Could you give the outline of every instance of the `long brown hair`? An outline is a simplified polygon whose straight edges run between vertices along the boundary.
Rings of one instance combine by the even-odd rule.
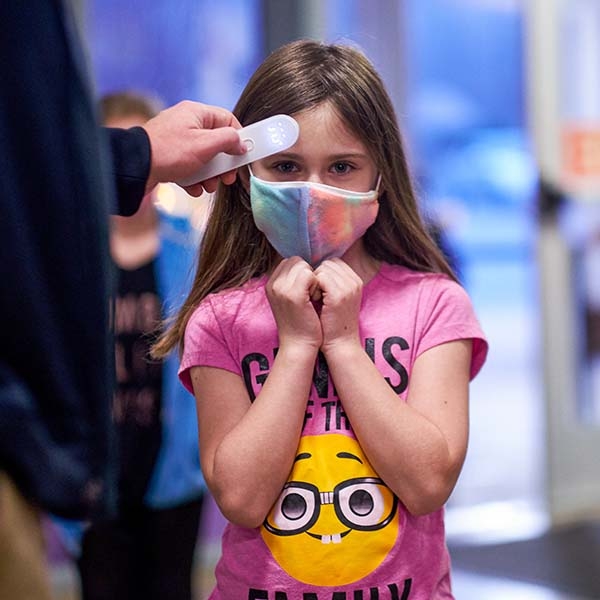
[[[251,77],[233,111],[244,126],[276,114],[294,115],[328,101],[333,106],[352,133],[366,145],[381,175],[378,217],[363,237],[365,250],[375,259],[406,266],[413,270],[444,273],[455,278],[442,253],[429,235],[420,214],[410,176],[394,109],[383,82],[370,62],[361,52],[349,46],[325,44],[310,40],[301,40],[283,46],[268,56]],[[276,264],[277,254],[253,221],[248,191],[239,177],[232,186],[219,186],[201,247],[198,266],[191,291],[182,307],[153,350],[155,356],[162,357],[178,344],[182,351],[185,328],[194,310],[208,294],[240,285],[271,270]]]

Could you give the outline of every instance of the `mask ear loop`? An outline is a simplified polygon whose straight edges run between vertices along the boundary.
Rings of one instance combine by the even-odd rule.
[[[380,185],[382,180],[382,176],[381,173],[379,173],[376,185],[374,189],[375,193],[376,191],[379,196],[380,193]]]

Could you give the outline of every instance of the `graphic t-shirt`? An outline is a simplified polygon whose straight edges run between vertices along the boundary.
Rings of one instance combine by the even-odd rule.
[[[424,516],[412,516],[376,473],[356,439],[327,369],[325,358],[320,354],[316,363],[299,446],[294,465],[284,489],[261,527],[252,529],[229,524],[224,532],[221,557],[216,570],[216,585],[211,600],[429,600],[452,599],[449,558],[445,540],[442,509]],[[416,273],[404,267],[383,264],[375,277],[364,288],[358,328],[366,352],[398,397],[398,401],[406,401],[412,367],[419,355],[437,345],[454,340],[473,339],[471,378],[477,374],[486,358],[487,344],[464,288],[443,275]],[[180,375],[185,386],[192,391],[189,368],[201,365],[222,368],[242,376],[252,401],[261,390],[277,352],[278,339],[275,321],[265,291],[266,277],[261,277],[238,289],[211,295],[197,308],[187,326]]]
[[[155,273],[155,260],[146,264],[131,270],[118,268],[118,291],[115,301],[115,357],[116,387],[113,400],[113,418],[117,426],[119,458],[119,503],[122,510],[136,508],[141,505],[157,459],[162,437],[161,413],[162,363],[149,359],[150,344],[156,335],[161,318],[161,302],[157,292]]]

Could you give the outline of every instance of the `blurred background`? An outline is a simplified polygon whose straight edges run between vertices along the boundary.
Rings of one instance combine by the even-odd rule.
[[[167,105],[187,98],[232,109],[251,73],[271,49],[295,38],[306,37],[357,44],[370,58],[384,78],[398,114],[424,210],[439,227],[463,284],[470,294],[491,346],[488,363],[472,385],[470,447],[463,473],[447,507],[448,538],[454,565],[455,595],[459,600],[600,598],[600,392],[600,10],[599,0],[128,0],[82,0],[76,4],[98,96],[114,91],[134,90],[160,97]],[[223,521],[213,504],[204,514],[198,546],[197,597],[203,599],[210,587]],[[49,537],[57,599],[78,598],[76,576],[59,541]]]

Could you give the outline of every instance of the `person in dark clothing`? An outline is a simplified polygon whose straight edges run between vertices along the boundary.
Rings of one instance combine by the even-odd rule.
[[[117,515],[80,526],[81,541],[71,537],[80,551],[74,553],[80,577],[82,600],[191,600],[193,564],[206,487],[200,466],[195,398],[177,381],[178,357],[174,352],[162,362],[150,358],[150,347],[160,330],[162,320],[176,309],[189,288],[193,264],[201,234],[194,226],[191,203],[181,200],[178,211],[165,207],[165,197],[175,193],[172,187],[159,185],[145,197],[138,211],[131,217],[111,216],[110,249],[117,273],[114,334],[115,340],[116,383],[113,403],[113,418],[116,425],[119,469]],[[144,124],[157,114],[157,100],[139,92],[125,91],[104,95],[99,102],[104,125],[127,128]],[[198,209],[207,199],[193,205]],[[76,533],[71,523],[71,533]]]
[[[113,511],[115,483],[110,406],[114,379],[110,319],[111,272],[108,248],[108,212],[126,215],[135,213],[145,193],[161,181],[174,181],[191,175],[219,151],[241,154],[246,150],[235,130],[241,126],[227,110],[186,101],[164,111],[142,127],[125,130],[102,130],[99,126],[80,39],[67,0],[33,0],[0,3],[0,45],[2,89],[0,93],[0,280],[3,286],[0,303],[3,324],[0,357],[0,597],[13,600],[50,598],[39,521],[39,508],[67,518],[97,518]],[[190,193],[216,189],[216,178],[189,188]],[[235,180],[234,172],[221,177],[226,184]]]

